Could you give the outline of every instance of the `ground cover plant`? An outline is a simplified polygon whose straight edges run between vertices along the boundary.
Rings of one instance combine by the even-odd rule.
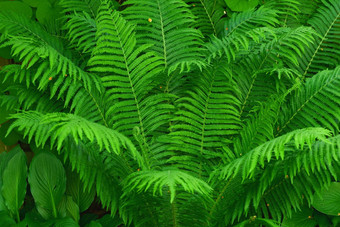
[[[59,8],[54,15],[55,19],[39,19],[42,6],[32,0],[26,0],[34,9],[28,17],[11,10],[0,10],[1,48],[10,48],[10,54],[16,63],[2,67],[0,72],[1,104],[1,140],[20,144],[10,151],[0,153],[0,221],[9,225],[30,226],[294,226],[337,226],[340,210],[339,164],[340,154],[340,0],[275,0],[271,1],[177,0],[130,0],[117,2],[109,0],[69,0],[49,1]],[[101,207],[101,213],[89,211],[93,205]]]

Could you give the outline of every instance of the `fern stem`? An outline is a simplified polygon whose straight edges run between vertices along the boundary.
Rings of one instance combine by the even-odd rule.
[[[177,217],[176,213],[177,209],[175,205],[175,200],[171,205],[172,213],[173,227],[176,227],[177,225]]]
[[[207,113],[210,99],[212,92],[213,83],[215,78],[215,72],[214,75],[212,79],[211,80],[209,91],[209,93],[206,101],[204,113],[202,129],[201,133],[201,137],[200,152],[201,156],[203,156],[204,140],[204,136],[206,124]],[[201,179],[202,173],[202,160],[200,160],[200,171],[199,176]]]

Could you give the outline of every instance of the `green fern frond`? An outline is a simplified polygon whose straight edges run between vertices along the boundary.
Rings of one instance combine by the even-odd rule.
[[[205,65],[203,57],[202,48],[203,43],[202,39],[202,35],[199,31],[192,27],[191,27],[194,22],[194,15],[190,12],[189,7],[181,0],[146,0],[142,1],[136,0],[128,0],[123,5],[128,7],[122,12],[126,19],[136,25],[136,29],[137,33],[136,38],[140,44],[152,44],[151,50],[155,51],[162,59],[165,67],[169,72],[175,71],[178,67],[183,71],[185,68],[190,69],[191,65],[195,65],[201,68],[201,67]]]
[[[97,14],[97,12],[101,2],[100,0],[61,0],[59,4],[63,9],[63,13],[68,14],[81,13],[85,13],[89,15],[90,15],[91,18],[95,19]]]
[[[208,196],[212,189],[207,183],[199,179],[194,177],[187,173],[183,171],[175,169],[165,169],[160,171],[153,170],[147,171],[140,171],[132,174],[125,180],[124,189],[127,193],[132,191],[136,189],[140,192],[149,190],[149,188],[152,189],[154,195],[158,192],[161,196],[163,193],[163,187],[168,187],[171,194],[170,199],[171,204],[175,199],[176,195],[177,185],[179,185],[186,191],[192,193],[198,193],[204,196]]]
[[[61,40],[47,33],[38,23],[21,16],[9,13],[7,14],[0,13],[0,29],[4,30],[6,35],[6,45],[11,46],[13,56],[18,56],[20,61],[22,61],[22,67],[30,68],[38,62],[44,61],[48,63],[49,69],[54,75],[58,74],[71,76],[75,80],[82,80],[87,89],[91,90],[93,83],[91,80],[94,79],[80,67],[71,52],[65,48]],[[45,83],[49,82],[46,79]],[[50,78],[50,76],[46,78]]]
[[[122,18],[117,11],[112,11],[107,1],[105,2],[100,7],[97,19],[98,33],[97,45],[89,62],[90,70],[97,72],[102,75],[103,86],[107,88],[108,99],[112,104],[105,114],[110,117],[108,124],[117,130],[127,135],[132,135],[134,128],[138,133],[137,140],[143,148],[144,158],[147,159],[148,155],[149,137],[159,126],[168,122],[171,105],[167,104],[168,96],[165,94],[157,94],[153,96],[145,96],[154,88],[153,81],[162,70],[162,62],[160,57],[156,57],[153,53],[149,51],[149,45],[136,46],[136,39],[134,35],[133,27]]]
[[[76,14],[68,15],[68,20],[63,29],[67,31],[67,35],[66,35],[70,42],[70,44],[83,53],[88,53],[92,51],[95,46],[95,34],[97,29],[95,20],[94,19],[90,17],[90,15],[84,12],[84,13],[80,14]]]
[[[298,57],[296,56],[302,55],[308,45],[313,42],[313,30],[307,27],[299,27],[294,29],[286,28],[281,28],[273,30],[276,33],[268,35],[266,39],[262,40],[262,45],[255,49],[246,57],[241,60],[235,65],[235,69],[241,68],[245,71],[238,70],[239,77],[237,79],[237,84],[240,84],[242,107],[242,115],[243,117],[247,116],[251,109],[258,105],[258,102],[266,101],[269,97],[280,91],[281,95],[287,91],[283,90],[286,89],[283,81],[277,81],[276,77],[267,74],[272,73],[273,67],[286,68],[291,64],[298,64]]]
[[[305,54],[301,57],[300,61],[300,65],[298,69],[304,77],[310,77],[322,70],[329,69],[333,69],[340,64],[340,42],[339,38],[340,28],[340,2],[337,0],[323,0],[321,5],[313,16],[308,22],[316,31],[315,41],[307,50]]]
[[[206,45],[209,51],[208,56],[208,61],[210,62],[212,58],[225,56],[228,58],[229,62],[233,59],[235,60],[236,56],[236,52],[242,49],[248,49],[250,42],[254,40],[258,42],[260,38],[265,36],[267,32],[279,22],[277,19],[277,11],[263,6],[256,10],[252,10],[243,12],[238,14],[233,14],[231,18],[225,22],[223,31],[223,35],[221,39],[216,37],[212,37],[211,41],[208,43]],[[267,28],[259,29],[259,28],[267,26]]]
[[[251,115],[249,119],[247,119],[243,127],[238,136],[234,141],[234,154],[237,156],[241,156],[245,154],[249,151],[260,145],[265,142],[270,140],[274,138],[274,127],[277,121],[279,110],[282,101],[279,97],[278,99],[265,103],[264,106],[260,107],[260,110]]]
[[[291,95],[288,102],[282,108],[283,114],[280,115],[279,124],[279,130],[277,134],[281,134],[295,129],[309,127],[324,127],[330,130],[335,134],[339,134],[339,126],[340,114],[339,110],[340,100],[340,67],[338,67],[332,71],[327,70],[319,73],[306,81],[305,85],[298,91]]]
[[[313,144],[313,137],[305,146],[303,142],[297,148],[296,141],[288,141],[282,148],[285,154],[281,160],[278,153],[275,161],[271,161],[265,166],[257,167],[249,172],[253,172],[253,176],[249,176],[252,180],[246,178],[242,180],[242,176],[249,170],[252,162],[257,159],[263,157],[263,151],[253,154],[253,160],[249,157],[244,159],[244,166],[240,166],[236,171],[236,176],[225,181],[217,181],[220,185],[216,185],[216,190],[220,192],[211,209],[214,219],[215,226],[222,226],[228,223],[232,223],[236,220],[240,221],[244,217],[255,215],[259,217],[271,218],[275,220],[282,220],[282,215],[291,215],[293,210],[299,209],[304,199],[306,199],[310,205],[314,195],[330,183],[332,178],[339,169],[337,161],[339,158],[339,135],[325,140],[317,141]],[[318,129],[321,133],[321,137],[327,136],[328,132],[322,129]],[[277,142],[276,138],[268,151],[274,150]],[[294,131],[300,134],[297,139],[299,140],[303,137],[298,131]]]
[[[218,37],[221,33],[223,29],[223,23],[224,21],[223,16],[226,15],[226,5],[224,0],[208,1],[210,0],[183,0],[190,8],[191,12],[196,16],[196,22],[198,28],[207,39],[211,35]]]
[[[266,3],[265,6],[274,9],[276,9],[279,16],[278,18],[280,21],[281,26],[286,27],[288,22],[293,21],[297,21],[298,17],[301,12],[302,4],[301,5],[301,0],[273,0]],[[307,5],[302,5],[305,6]]]
[[[264,167],[266,162],[270,162],[273,158],[277,160],[280,159],[284,159],[285,155],[285,151],[284,149],[287,143],[293,140],[297,149],[307,144],[310,148],[315,140],[324,140],[331,134],[328,130],[321,128],[305,128],[290,132],[284,135],[271,140],[257,147],[242,157],[235,160],[223,168],[221,173],[221,177],[228,179],[231,177],[235,177],[238,173],[242,173],[242,178],[245,179],[249,178],[253,178],[256,173],[258,166]]]
[[[178,110],[173,120],[175,122],[171,129],[170,137],[172,141],[177,141],[173,149],[180,152],[177,156],[170,158],[169,162],[181,163],[183,166],[188,166],[190,170],[201,175],[206,162],[209,162],[210,159],[221,158],[221,155],[213,151],[222,147],[222,139],[227,140],[238,133],[241,128],[240,113],[240,102],[237,98],[237,91],[233,90],[236,86],[232,80],[232,73],[225,61],[221,61],[203,71],[199,79],[195,78],[191,84],[193,88],[188,91],[186,96],[177,100],[176,102]]]
[[[315,194],[319,193],[322,188],[330,184],[333,178],[337,179],[340,166],[338,165],[340,145],[339,136],[335,136],[325,141],[319,141],[313,144],[310,148],[304,147],[298,150],[294,145],[290,145],[285,149],[287,154],[284,160],[281,160],[272,165],[269,165],[259,176],[259,184],[254,183],[253,186],[249,186],[249,199],[253,200],[254,206],[259,208],[263,214],[268,210],[275,218],[279,220],[282,214],[291,215],[292,211],[292,207],[296,210],[300,208],[303,200],[307,200],[309,206],[312,202]],[[285,201],[282,203],[276,203],[276,201]]]
[[[229,20],[225,24],[224,34],[226,37],[231,36],[236,33],[239,34],[246,34],[252,29],[260,27],[275,27],[278,23],[277,15],[278,11],[268,7],[263,6],[259,8],[247,11],[241,13],[233,14]]]
[[[38,146],[44,146],[50,138],[52,148],[55,144],[57,150],[60,150],[66,138],[71,135],[75,142],[78,143],[86,138],[88,141],[97,143],[100,149],[105,148],[108,152],[112,152],[118,154],[121,152],[121,147],[129,150],[133,153],[138,156],[138,153],[133,145],[126,137],[115,131],[99,124],[87,121],[87,120],[78,116],[70,114],[55,113],[42,114],[38,112],[28,111],[27,112],[19,113],[12,115],[12,119],[16,119],[10,128],[8,133],[16,127],[19,131],[23,131],[24,137],[28,136],[28,141],[32,140],[33,136],[35,136],[35,141]],[[48,132],[46,126],[49,126]]]

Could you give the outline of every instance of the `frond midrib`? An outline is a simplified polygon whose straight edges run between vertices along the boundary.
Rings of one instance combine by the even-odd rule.
[[[210,15],[206,6],[204,2],[202,1],[204,0],[200,0],[201,3],[208,17],[210,23],[213,29],[214,35],[217,35],[217,32],[211,16]],[[216,5],[216,0],[214,0],[214,6]],[[214,8],[213,6],[213,11],[214,9]]]
[[[134,99],[137,110],[138,118],[141,129],[141,134],[143,138],[144,145],[148,146],[148,144],[146,140],[146,136],[145,135],[143,122],[141,114],[141,112],[137,98],[132,80],[128,63],[128,59],[125,52],[125,49],[122,43],[122,39],[120,34],[121,33],[117,32],[117,37],[119,41],[120,47],[122,51],[123,54],[125,67],[126,67],[130,85],[131,89]],[[145,153],[144,149],[141,149],[144,157],[145,163],[147,168],[150,169],[149,159],[147,154]],[[113,23],[114,26],[116,31],[118,31],[119,30],[116,24],[117,23]]]
[[[275,137],[279,135],[297,115],[303,108],[306,105],[319,93],[327,86],[332,82],[338,78],[336,76],[327,82],[310,97],[304,102],[290,118],[281,128],[277,133],[275,136]]]
[[[302,79],[304,79],[306,76],[310,67],[312,64],[316,55],[319,51],[319,50],[321,47],[321,46],[325,40],[328,34],[333,27],[340,16],[340,13],[338,13],[338,14],[335,18],[331,24],[328,28],[326,32],[320,41],[318,45],[318,46],[314,52],[314,53],[311,58],[305,70],[304,71]]]

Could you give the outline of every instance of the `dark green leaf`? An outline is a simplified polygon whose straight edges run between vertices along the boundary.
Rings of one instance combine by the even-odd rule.
[[[27,172],[26,157],[22,150],[17,152],[13,158],[9,162],[3,173],[2,194],[8,209],[12,214],[16,216],[17,220],[20,221],[19,210],[23,203],[25,198],[27,182],[26,180],[27,176]]]
[[[51,216],[52,217],[57,218],[57,207],[63,196],[65,192],[66,188],[66,180],[65,171],[62,164],[55,156],[50,153],[44,152],[46,153],[41,153],[34,158],[31,164],[29,175],[29,182],[31,187],[31,191],[37,206],[39,212],[45,219]]]
[[[231,10],[236,11],[245,11],[253,8],[258,5],[259,1],[257,0],[225,0],[226,3]]]
[[[75,172],[69,170],[68,172],[67,170],[67,185],[66,194],[72,196],[72,197],[74,201],[79,207],[79,211],[82,212],[88,209],[92,203],[94,199],[95,195],[95,191],[93,187],[90,191],[84,190],[85,188],[79,177],[79,175]]]
[[[340,183],[338,182],[332,182],[329,188],[328,189],[324,189],[321,193],[321,197],[320,198],[317,194],[314,198],[313,205],[315,209],[325,214],[329,215],[333,215],[337,216],[340,215]]]

